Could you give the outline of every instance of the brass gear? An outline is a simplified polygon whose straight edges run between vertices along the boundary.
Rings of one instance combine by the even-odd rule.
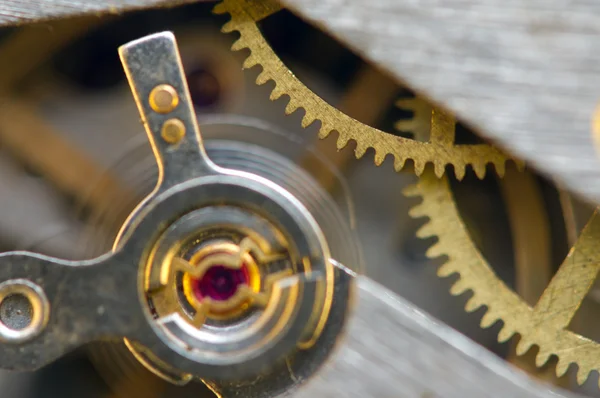
[[[539,236],[539,234],[549,234],[549,225],[542,225],[543,231],[536,230],[544,216],[537,209],[544,202],[540,192],[535,193],[535,183],[531,174],[525,170],[520,171],[512,169],[507,172],[506,178],[499,180],[505,195],[506,203],[512,230],[521,241],[515,242],[515,258],[517,270],[517,290],[524,303],[534,303],[543,288],[551,278],[551,267],[548,248],[544,246],[544,242],[550,244],[550,236]],[[414,137],[421,140],[429,136],[431,140],[452,140],[455,132],[455,124],[446,122],[434,113],[432,118],[433,107],[429,102],[420,98],[398,100],[397,107],[413,110],[413,117],[398,121],[395,126],[398,130],[412,133]],[[422,206],[437,206],[436,201],[441,201],[440,197],[446,201],[450,198],[448,205],[455,213],[454,220],[459,219],[464,235],[466,231],[464,223],[458,214],[451,190],[446,180],[440,181],[426,171],[420,184],[428,184],[427,179],[436,179],[438,199],[429,196],[430,202]],[[535,364],[525,357],[511,357],[509,361],[521,368],[540,377],[548,378],[548,374],[535,369]],[[433,190],[420,190],[420,186],[408,189],[408,196],[433,194]],[[457,227],[456,223],[447,220],[439,222],[440,230],[445,231],[444,223]],[[439,209],[439,213],[428,215],[432,219],[439,220],[439,215],[447,211]],[[521,199],[517,199],[517,195],[523,195],[524,191],[528,195],[524,205]],[[418,234],[424,237],[429,235],[426,229]],[[453,236],[453,230],[444,233],[449,237]],[[468,237],[469,243],[475,248],[472,237]],[[523,241],[523,237],[528,237],[529,243]],[[533,230],[536,234],[535,238],[530,236]],[[455,253],[443,253],[448,256]],[[537,210],[531,210],[532,205]]]
[[[535,345],[539,348],[536,358],[536,365],[541,368],[553,354],[558,358],[556,372],[559,377],[565,374],[570,364],[578,364],[577,381],[581,385],[593,370],[600,371],[600,344],[568,329],[570,323],[596,278],[600,269],[600,249],[597,244],[600,237],[600,217],[595,213],[582,232],[579,238],[535,305],[531,307],[516,293],[500,280],[475,246],[459,214],[446,177],[439,179],[427,171],[416,185],[409,187],[405,193],[408,197],[421,196],[422,202],[409,211],[412,217],[429,217],[429,222],[416,232],[420,238],[437,237],[438,241],[426,253],[431,258],[445,256],[448,260],[438,269],[438,275],[444,278],[458,273],[459,278],[451,288],[451,294],[460,295],[470,290],[473,294],[464,307],[469,313],[485,306],[487,310],[481,320],[481,327],[487,328],[499,321],[504,322],[497,339],[501,342],[505,342],[515,335],[521,335],[516,347],[517,354],[522,355]]]
[[[457,273],[460,277],[451,288],[451,294],[457,296],[470,291],[474,294],[467,302],[465,308],[469,313],[485,306],[487,310],[481,321],[481,326],[486,329],[499,321],[504,322],[497,338],[501,343],[518,334],[520,338],[516,346],[516,355],[525,355],[534,345],[539,348],[535,361],[536,366],[541,367],[555,354],[558,358],[556,373],[558,377],[564,375],[572,362],[578,365],[577,382],[583,384],[592,370],[600,371],[600,344],[590,339],[568,330],[570,322],[593,284],[600,269],[600,249],[594,247],[600,238],[600,217],[595,214],[590,220],[559,269],[534,305],[528,305],[527,299],[514,292],[498,277],[477,248],[457,208],[447,177],[439,178],[427,170],[417,184],[406,189],[405,194],[410,197],[421,196],[422,202],[409,211],[412,218],[426,217],[430,220],[416,233],[420,238],[437,237],[439,241],[426,252],[429,258],[447,257],[447,259],[437,272],[440,277],[448,277]],[[433,110],[427,102],[417,98],[397,103],[401,107],[414,109],[414,118],[397,122],[396,129],[412,132],[416,137],[423,137],[429,134],[432,140],[450,140],[454,136],[455,124],[447,119],[438,117],[435,112],[429,121],[426,116]]]
[[[453,136],[436,136],[433,130],[431,139],[426,143],[396,136],[366,125],[350,117],[326,102],[299,81],[277,56],[262,35],[257,23],[263,19],[281,10],[282,6],[272,0],[225,0],[213,9],[216,14],[230,13],[232,19],[225,24],[222,30],[227,33],[238,31],[241,37],[232,45],[232,50],[250,49],[250,54],[243,64],[245,69],[261,64],[262,70],[255,81],[260,85],[272,80],[276,83],[270,97],[271,101],[286,95],[290,98],[285,111],[288,115],[303,107],[305,112],[301,125],[305,128],[317,120],[321,123],[319,137],[324,139],[333,131],[338,131],[337,149],[343,149],[351,139],[356,142],[355,156],[360,159],[370,147],[375,150],[375,164],[380,165],[388,154],[394,156],[394,169],[399,172],[408,160],[412,160],[416,174],[421,175],[428,163],[433,164],[435,173],[439,178],[443,175],[447,165],[453,165],[456,178],[463,179],[467,165],[471,165],[479,178],[484,178],[487,164],[493,164],[499,176],[503,176],[505,169],[505,164],[508,159],[501,151],[492,146],[483,144],[471,145],[455,145]],[[455,122],[449,115],[442,114],[439,118],[446,118],[450,124]],[[411,106],[411,102],[405,102],[404,106]]]
[[[450,115],[430,107],[417,99],[401,100],[397,105],[415,112],[414,119],[401,121],[396,126],[399,130],[416,132],[421,138],[429,132],[429,141],[425,142],[398,137],[358,122],[327,103],[299,81],[275,54],[260,32],[258,22],[281,9],[280,5],[271,1],[243,0],[225,0],[213,10],[218,14],[230,13],[232,19],[222,28],[225,33],[239,31],[240,37],[233,45],[232,50],[250,49],[250,54],[244,63],[245,70],[260,64],[263,69],[257,78],[258,85],[271,81],[276,82],[270,100],[276,100],[285,94],[290,98],[285,111],[289,115],[301,107],[306,111],[301,124],[305,128],[317,120],[321,122],[319,137],[326,138],[333,130],[338,132],[337,148],[342,149],[351,139],[356,142],[355,157],[361,158],[369,147],[375,149],[375,164],[379,166],[387,155],[394,155],[394,167],[398,172],[410,158],[414,163],[415,173],[423,176],[418,184],[406,190],[407,196],[421,196],[424,200],[410,211],[413,217],[428,217],[430,221],[418,231],[418,236],[423,238],[437,236],[439,241],[427,251],[430,258],[445,256],[449,259],[439,269],[438,275],[444,278],[457,273],[460,277],[451,288],[452,295],[460,295],[470,290],[473,294],[466,304],[466,311],[472,312],[484,306],[488,308],[481,321],[481,326],[487,328],[501,320],[504,324],[497,338],[501,343],[516,335],[521,335],[516,347],[517,354],[521,356],[537,345],[536,366],[541,367],[555,354],[558,359],[556,370],[558,376],[564,375],[572,363],[578,365],[577,380],[581,385],[593,370],[600,371],[600,344],[567,329],[569,324],[592,285],[600,269],[600,250],[593,245],[600,237],[600,218],[594,215],[535,306],[530,306],[516,293],[500,280],[475,246],[459,214],[446,177],[442,177],[446,166],[452,165],[459,180],[465,176],[466,165],[471,165],[479,178],[484,178],[486,164],[493,164],[499,176],[504,176],[506,157],[500,150],[488,145],[454,145],[455,119]],[[433,172],[424,172],[427,163],[433,164]],[[431,125],[423,122],[431,114]],[[523,163],[515,161],[518,168],[523,169]]]

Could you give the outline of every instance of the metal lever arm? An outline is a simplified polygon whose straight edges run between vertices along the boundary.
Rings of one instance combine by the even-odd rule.
[[[77,347],[95,340],[131,335],[147,323],[140,309],[138,292],[135,288],[137,281],[137,265],[124,262],[119,254],[112,254],[84,262],[71,262],[24,252],[12,252],[0,256],[0,278],[3,297],[13,294],[24,295],[31,304],[32,316],[28,327],[18,330],[13,330],[3,324],[7,319],[0,320],[0,368],[16,370],[33,370],[45,365]]]

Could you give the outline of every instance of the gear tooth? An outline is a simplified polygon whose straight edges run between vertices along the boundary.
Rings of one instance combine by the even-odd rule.
[[[262,85],[268,82],[270,79],[269,75],[264,70],[259,73],[260,74],[256,77],[256,81],[255,79],[257,85]]]
[[[566,374],[570,364],[570,362],[559,357],[556,366],[556,373],[557,377],[561,377]]]
[[[394,157],[394,170],[397,172],[401,171],[404,167],[406,159],[405,158],[398,155],[397,155],[395,156]]]
[[[336,145],[338,150],[341,150],[346,147],[349,141],[350,137],[345,134],[341,133],[339,133],[338,138]],[[330,128],[329,131],[332,131]],[[356,156],[356,151],[355,154]]]
[[[465,165],[461,164],[459,165],[454,165],[454,170],[455,176],[458,181],[460,181],[464,178],[466,170],[465,169]]]
[[[590,374],[590,369],[585,369],[580,363],[579,365],[579,369],[577,370],[576,377],[578,385],[583,385],[587,380]],[[599,384],[600,386],[600,382],[599,380]]]
[[[532,343],[528,341],[523,338],[521,338],[517,344],[516,347],[516,353],[519,357],[520,356],[524,355],[532,347]]]
[[[416,125],[416,122],[412,119],[408,119],[406,120],[400,120],[394,123],[394,129],[398,131],[404,131],[409,132],[414,130]]]
[[[477,177],[481,180],[483,180],[485,177],[486,171],[486,167],[485,163],[476,163],[472,165],[473,168]]]
[[[380,166],[384,161],[386,156],[386,153],[380,151],[376,151],[374,159],[374,162],[376,166]],[[358,146],[357,147],[358,149]]]
[[[539,350],[538,354],[536,356],[535,362],[537,367],[541,367],[545,365],[548,361],[550,358],[551,353],[542,347],[540,347]]]
[[[306,128],[312,124],[315,120],[315,118],[307,111],[303,117],[302,120],[301,124],[302,128]],[[325,138],[328,134],[324,137],[318,137],[321,138]]]
[[[228,9],[226,4],[224,3],[226,2],[220,2],[213,7],[212,11],[213,13],[218,15],[228,13]]]
[[[436,235],[436,231],[434,227],[431,223],[426,223],[417,230],[416,235],[419,238],[423,239],[431,237]]]
[[[414,110],[418,107],[417,100],[414,98],[401,98],[403,99],[398,99],[395,103],[396,107],[401,109],[410,110]]]
[[[417,176],[421,176],[423,173],[425,168],[426,162],[419,159],[413,159],[414,165],[414,171]]]
[[[293,113],[298,109],[298,105],[296,101],[292,98],[291,97],[285,108],[285,114],[288,115],[292,114]]]
[[[249,69],[257,65],[258,65],[259,62],[252,52],[244,61],[242,66],[244,70],[245,69]]]
[[[426,216],[428,214],[425,208],[420,204],[409,209],[409,215],[413,218],[418,218]]]
[[[283,95],[285,94],[285,90],[281,87],[278,85],[276,85],[270,95],[270,100],[273,101],[277,100],[278,99]]]
[[[445,170],[445,166],[442,162],[436,161],[434,163],[434,171],[437,178],[441,178],[443,175]]]
[[[358,159],[362,158],[365,154],[368,148],[368,147],[365,143],[361,142],[357,142],[356,147],[354,151],[355,157]],[[375,157],[375,163],[378,167],[379,165],[378,163],[377,165],[377,160]]]
[[[413,184],[404,188],[402,192],[406,197],[413,197],[419,196],[423,195],[418,184]]]
[[[466,312],[470,313],[475,311],[482,306],[482,304],[479,299],[476,295],[473,295],[466,303],[464,308]],[[483,316],[487,315],[487,313]]]
[[[325,139],[326,138],[330,135],[332,131],[330,127],[325,122],[321,121],[321,125],[319,129],[318,137],[321,139]],[[305,116],[306,118],[309,114],[309,111],[307,109]],[[337,145],[337,139],[336,141],[336,147]],[[339,147],[338,150],[340,149]]]
[[[457,272],[457,271],[453,262],[447,262],[439,267],[437,271],[438,276],[443,278],[448,277],[453,274]]]
[[[488,310],[483,316],[480,322],[480,327],[485,329],[491,327],[494,323],[498,321],[499,318],[492,312]]]
[[[221,32],[226,33],[230,33],[237,30],[234,21],[229,21],[222,26],[221,31]]]
[[[504,177],[506,170],[506,164],[504,160],[500,160],[494,164],[496,173],[499,177]]]
[[[232,44],[231,49],[233,51],[239,51],[241,50],[249,47],[247,43],[244,39],[240,37],[239,39],[238,39]]]
[[[459,279],[451,286],[450,291],[450,293],[455,296],[458,296],[464,293],[468,290],[468,286],[463,279]]]
[[[426,254],[427,257],[432,259],[440,257],[446,255],[446,252],[441,244],[438,242],[433,245],[427,249]]]
[[[504,325],[498,334],[498,341],[501,343],[508,341],[515,333],[515,331],[506,325]]]

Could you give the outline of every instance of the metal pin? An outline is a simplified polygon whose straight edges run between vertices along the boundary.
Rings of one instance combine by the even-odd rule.
[[[163,114],[169,113],[175,109],[179,103],[179,97],[176,90],[171,86],[167,84],[162,84],[155,87],[150,93],[149,98],[149,102],[151,107],[155,112]]]
[[[168,119],[163,125],[161,131],[161,136],[164,141],[170,144],[176,144],[180,142],[184,138],[186,129],[184,124],[181,120],[177,119]]]

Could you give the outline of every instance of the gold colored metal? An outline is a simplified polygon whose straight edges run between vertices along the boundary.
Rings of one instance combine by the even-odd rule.
[[[268,274],[259,268],[263,265],[282,258],[283,254],[279,253],[272,253],[264,248],[252,238],[246,237],[238,244],[227,241],[221,241],[206,245],[196,252],[189,261],[177,256],[171,257],[168,261],[170,265],[162,268],[161,275],[164,287],[159,291],[162,298],[157,302],[163,307],[178,311],[182,308],[177,292],[175,278],[177,274],[183,273],[183,291],[186,301],[194,308],[196,312],[190,321],[192,325],[199,327],[203,325],[207,318],[225,320],[238,316],[251,307],[266,307],[271,297],[274,283],[278,280],[292,275],[291,269]],[[193,291],[193,280],[201,279],[209,268],[217,265],[239,270],[244,264],[248,271],[249,280],[247,285],[240,285],[232,297],[226,300],[218,301],[205,297],[201,301],[197,299]]]
[[[182,121],[178,119],[168,119],[163,125],[161,131],[161,136],[165,142],[173,145],[178,143],[184,138],[186,129]]]
[[[177,91],[170,85],[166,84],[162,84],[157,86],[150,92],[149,97],[149,103],[151,107],[155,112],[163,114],[169,113],[175,109],[179,103],[179,97]]]
[[[301,107],[306,111],[302,121],[302,127],[306,127],[316,121],[321,121],[319,137],[324,139],[333,131],[338,131],[337,149],[343,149],[351,139],[356,141],[355,157],[361,158],[369,147],[375,149],[375,164],[380,165],[388,154],[394,156],[394,168],[398,171],[403,168],[407,160],[412,160],[416,174],[421,175],[427,163],[434,165],[436,175],[443,176],[446,165],[452,165],[458,179],[463,179],[467,165],[471,165],[481,179],[485,174],[487,164],[493,164],[498,174],[503,175],[507,158],[499,149],[488,145],[448,145],[442,142],[421,142],[392,135],[364,124],[343,113],[323,100],[297,79],[277,56],[265,40],[256,23],[280,9],[273,0],[260,2],[260,10],[257,6],[258,2],[247,0],[226,0],[215,7],[214,12],[218,14],[230,13],[232,19],[222,27],[224,32],[239,31],[240,37],[232,46],[232,50],[250,49],[250,54],[243,64],[244,69],[259,65],[263,68],[256,81],[260,85],[272,80],[276,83],[270,97],[273,101],[286,94],[290,99],[285,111],[289,115]]]
[[[438,179],[432,172],[425,172],[417,185],[409,188],[404,193],[408,196],[420,196],[424,200],[410,211],[412,217],[428,217],[430,221],[418,231],[417,235],[422,238],[437,236],[439,241],[428,250],[427,255],[432,258],[447,256],[448,261],[439,268],[438,275],[444,277],[456,274],[461,276],[451,288],[452,295],[459,295],[471,290],[474,295],[467,301],[466,310],[470,313],[485,305],[488,309],[481,321],[481,327],[489,327],[500,320],[505,323],[497,338],[503,343],[518,333],[521,337],[516,346],[516,353],[523,356],[534,344],[539,347],[535,362],[538,367],[543,366],[553,354],[559,358],[556,370],[557,377],[564,375],[570,363],[577,363],[579,367],[577,379],[580,384],[584,382],[592,370],[600,370],[600,344],[567,329],[571,321],[597,276],[600,265],[600,250],[595,242],[600,241],[600,219],[595,214],[582,233],[558,271],[550,281],[550,261],[547,245],[550,237],[528,231],[529,226],[520,226],[513,220],[512,231],[519,230],[521,245],[516,245],[515,250],[517,270],[517,293],[512,290],[497,276],[476,247],[459,213],[446,178]],[[454,122],[443,114],[434,112],[430,124],[425,123],[423,116],[429,112],[426,105],[419,104],[416,99],[409,102],[416,114],[412,121],[402,121],[401,129],[415,132],[415,136],[423,137],[430,128],[430,140],[449,143],[455,129]],[[533,181],[529,175],[509,170],[507,177],[518,179],[515,187],[501,180],[502,191],[509,203],[518,195],[527,195],[530,199],[529,207],[536,206],[533,202],[541,200],[533,190]],[[510,219],[519,218],[514,206],[509,205]],[[535,218],[541,220],[544,215],[536,213]],[[527,272],[535,269],[535,278]],[[535,256],[530,248],[537,248]],[[530,210],[539,213],[539,208]]]
[[[550,226],[545,209],[545,204],[539,188],[533,175],[525,170],[520,172],[512,168],[507,168],[504,178],[498,178],[508,215],[513,241],[516,275],[516,291],[528,304],[535,304],[552,277]],[[410,119],[398,121],[394,126],[400,131],[412,133],[415,139],[422,141],[429,140],[451,145],[454,140],[455,127],[452,118],[435,111],[427,99],[417,98],[398,100],[397,106],[411,111],[413,115]],[[535,368],[535,358],[516,356],[513,351],[509,356],[508,360],[520,368],[555,383],[554,370],[550,376],[547,369]]]
[[[398,88],[394,81],[386,75],[369,65],[365,65],[359,72],[338,106],[341,111],[362,122],[368,124],[376,123],[396,97]],[[354,156],[350,148],[339,150],[331,141],[318,139],[314,145],[318,153],[322,153],[336,169],[343,172],[349,165]],[[312,158],[308,157],[299,162],[302,167],[315,177],[320,186],[329,191],[335,188],[335,176],[333,172],[323,169],[320,164],[314,162]]]
[[[184,260],[178,257],[173,258],[172,267],[177,271],[188,273],[195,278],[201,278],[207,269],[214,265],[223,265],[231,268],[238,269],[246,262],[255,264],[254,259],[250,254],[252,252],[258,261],[258,265],[282,259],[283,254],[275,253],[266,254],[252,238],[246,237],[238,244],[220,243],[213,245],[209,245],[198,252],[190,262]],[[194,263],[194,259],[199,259],[198,263]],[[173,271],[169,270],[166,274],[169,274]],[[209,253],[217,253],[210,256]],[[164,277],[162,280],[168,280]]]
[[[438,275],[444,277],[456,274],[461,276],[451,288],[452,295],[460,295],[470,290],[474,294],[466,303],[466,311],[471,312],[485,305],[488,309],[481,321],[481,326],[486,328],[501,320],[505,322],[497,338],[503,343],[518,333],[521,337],[516,348],[517,354],[522,355],[534,345],[540,347],[535,361],[537,366],[543,366],[553,354],[559,357],[556,370],[558,376],[562,376],[572,362],[579,365],[577,379],[580,384],[584,382],[592,370],[600,370],[600,344],[567,329],[571,320],[591,286],[598,273],[600,265],[600,248],[597,244],[600,238],[600,219],[595,213],[558,271],[535,306],[531,307],[516,293],[500,280],[475,246],[458,212],[446,178],[438,179],[430,173],[425,173],[417,185],[406,190],[407,196],[421,196],[424,200],[409,212],[414,217],[429,217],[429,222],[418,231],[418,236],[423,238],[437,236],[439,240],[426,253],[430,257],[448,256],[448,261],[438,270]]]
[[[204,247],[192,256],[189,262],[179,258],[174,259],[177,263],[176,268],[181,269],[182,267],[186,269],[183,279],[183,289],[186,299],[199,314],[216,319],[227,319],[237,316],[252,305],[266,306],[267,299],[264,294],[259,293],[261,288],[261,278],[258,266],[253,257],[247,252],[240,252],[239,246],[233,243],[225,242],[219,242]],[[193,291],[193,280],[202,278],[205,272],[214,265],[221,265],[235,269],[240,269],[243,265],[248,269],[249,285],[240,286],[234,295],[226,301],[216,301],[206,297],[200,302],[196,297]]]
[[[599,154],[600,157],[600,103],[596,108],[592,117],[592,135],[593,141],[595,144],[596,150]]]

